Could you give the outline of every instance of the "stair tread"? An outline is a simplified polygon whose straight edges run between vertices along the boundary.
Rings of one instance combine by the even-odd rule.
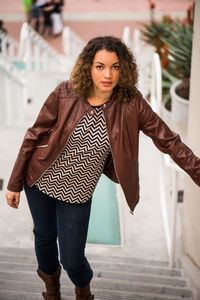
[[[188,297],[192,297],[192,292],[184,287],[177,287],[162,285],[158,285],[154,284],[148,285],[144,283],[136,283],[132,282],[132,284],[121,281],[113,281],[97,279],[94,278],[92,285],[94,289],[98,288],[102,290],[108,290],[113,292],[118,291],[122,291],[128,293],[135,292],[139,292],[155,294],[159,294],[175,296]],[[41,282],[37,280],[30,281],[18,280],[8,280],[2,279],[4,280],[0,280],[0,287],[5,286],[11,290],[16,290],[23,291],[23,290],[35,292],[41,286]],[[62,280],[62,286],[67,289],[71,289],[71,285],[69,281],[67,286],[67,279],[65,284]]]
[[[159,283],[161,282],[155,282],[135,281],[121,280],[117,280],[114,278],[98,278],[94,276],[92,281],[95,286],[104,285],[104,287],[108,285],[112,287],[113,289],[113,286],[120,286],[122,290],[123,289],[128,290],[130,285],[131,286],[130,290],[134,289],[134,287],[138,287],[143,286],[148,288],[150,286],[156,289],[164,288],[168,288],[172,290],[173,291],[174,290],[185,291],[187,288],[187,286],[181,286],[169,284],[165,282]],[[23,281],[26,286],[31,284],[36,285],[40,285],[41,283],[40,279],[34,274],[30,277],[29,278],[21,273],[20,273],[18,277],[14,278],[10,278],[9,276],[0,276],[0,285],[4,283],[8,282],[8,285],[21,284]],[[71,282],[65,274],[63,274],[61,278],[61,284],[64,285],[71,286]],[[2,274],[1,272],[0,275]]]
[[[167,262],[120,257],[113,257],[97,255],[87,255],[94,271],[94,277],[91,285],[95,295],[95,299],[100,300],[106,299],[113,300],[164,300],[192,299],[193,295],[192,291],[187,287],[187,281],[183,278],[181,269],[170,269]],[[41,299],[41,293],[43,289],[43,284],[36,274],[37,265],[34,253],[32,249],[16,249],[0,248],[0,299],[7,300],[16,300],[21,299],[26,300]],[[61,278],[61,283],[62,289],[63,299],[74,299],[74,293],[73,286],[63,270]]]
[[[162,277],[157,275],[155,276],[151,275],[132,273],[134,274],[125,274],[124,273],[123,278],[121,273],[111,272],[100,272],[95,270],[94,273],[94,279],[103,280],[110,280],[121,281],[130,283],[134,282],[138,282],[155,284],[159,285],[160,284],[164,285],[163,284],[171,286],[186,287],[186,282],[184,279],[180,278]],[[2,271],[1,269],[0,274],[0,280],[18,280],[18,279],[26,281],[34,280],[35,278],[35,272],[21,272],[17,275],[16,272],[10,271]],[[63,275],[65,282],[66,280],[65,275]]]
[[[92,291],[95,295],[95,299],[117,300],[119,299],[134,300],[157,300],[162,299],[169,300],[188,299],[192,300],[190,299],[192,298],[185,295],[172,295],[160,294],[156,294],[151,291],[150,292],[136,291],[111,290],[108,289],[96,288],[92,285],[91,287]],[[24,295],[26,294],[31,295],[36,297],[32,299],[41,299],[41,294],[43,290],[42,286],[41,288],[40,288],[28,290],[24,289],[25,290],[13,290],[8,287],[2,291],[0,291],[0,299],[2,299],[1,296],[2,293],[9,295],[8,296],[13,294]],[[66,300],[70,297],[74,297],[74,291],[72,287],[66,288],[68,287],[64,286],[61,288],[62,300],[67,296]],[[20,300],[25,298],[19,298]]]
[[[168,267],[169,265],[167,261],[154,260],[142,259],[131,257],[110,256],[99,255],[95,255],[87,254],[87,257],[91,260],[96,260],[94,261],[102,260],[102,259],[106,262],[119,262],[123,263],[132,264],[130,263],[136,264],[153,265],[157,266]],[[35,257],[33,249],[19,248],[0,248],[0,257],[12,256],[17,257],[28,257],[32,256],[34,260]]]
[[[87,255],[88,258],[91,263],[105,265],[106,269],[109,264],[115,263],[115,265],[120,266],[122,265],[128,268],[131,268],[132,266],[137,267],[137,265],[142,266],[144,266],[144,268],[154,268],[155,270],[160,268],[168,270],[171,270],[167,262],[162,261],[148,260],[139,259],[131,258],[105,256],[95,255],[97,256],[91,255]],[[11,263],[16,262],[20,263],[21,262],[27,264],[35,264],[36,260],[35,256],[32,252],[32,250],[29,254],[29,251],[23,254],[24,251],[21,253],[16,254],[7,252],[8,253],[2,253],[2,249],[1,247],[0,249],[0,262],[6,262]],[[173,272],[177,270],[179,272],[180,269],[173,268]],[[3,251],[4,252],[5,251],[6,247]]]
[[[152,274],[162,276],[181,277],[181,270],[177,269],[164,268],[151,266],[135,265],[126,265],[119,263],[120,264],[109,263],[90,261],[92,268],[103,272],[109,272],[130,273],[139,273]],[[22,261],[20,262],[14,262],[2,260],[0,260],[0,268],[1,270],[6,269],[8,269],[8,265],[10,270],[17,270],[26,271],[31,270],[31,271],[35,270],[36,263],[34,261],[26,263]]]
[[[127,297],[127,295],[123,295],[117,294],[119,295],[113,295],[108,297],[108,295],[101,295],[101,293],[98,294],[100,295],[95,294],[95,300],[179,300],[182,298],[178,297],[167,297],[159,296],[159,297],[152,295],[147,295],[139,294],[141,295],[133,294],[131,296],[131,298]],[[4,290],[6,291],[0,291],[0,299],[5,300],[41,300],[41,293],[36,293],[12,291],[8,291]],[[73,295],[67,295],[63,293],[62,294],[62,300],[74,300],[75,296]],[[191,300],[191,298],[184,298],[184,300]]]

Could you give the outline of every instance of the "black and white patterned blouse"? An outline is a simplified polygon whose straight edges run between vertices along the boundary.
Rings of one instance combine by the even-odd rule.
[[[110,151],[110,145],[107,133],[104,115],[101,106],[93,107],[93,114],[88,113],[82,118],[77,126],[71,134],[63,150],[57,159],[35,184],[38,189],[52,197],[64,201],[72,203],[82,203],[89,200],[93,193],[100,176],[102,173],[107,156]]]

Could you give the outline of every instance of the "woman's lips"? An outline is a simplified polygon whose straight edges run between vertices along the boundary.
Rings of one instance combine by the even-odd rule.
[[[102,82],[103,86],[108,87],[110,87],[112,84],[112,82],[109,82],[106,81]]]

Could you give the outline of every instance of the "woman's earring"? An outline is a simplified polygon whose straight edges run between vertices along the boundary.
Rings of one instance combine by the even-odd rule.
[[[89,79],[91,79],[91,76],[89,76]]]

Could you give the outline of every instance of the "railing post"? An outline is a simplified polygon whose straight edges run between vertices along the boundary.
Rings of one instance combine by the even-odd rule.
[[[39,70],[40,72],[40,49],[39,44],[35,43],[34,46],[34,70],[38,72]]]
[[[8,52],[10,57],[13,59],[15,55],[15,47],[13,43],[9,44]]]
[[[8,77],[10,76],[5,76],[4,81],[4,95],[6,98],[6,114],[5,125],[9,127],[13,125],[14,117],[15,117],[13,113],[13,106],[12,102],[14,98],[13,95],[15,95],[15,92],[13,84],[12,78]],[[12,94],[11,92],[12,90]]]
[[[1,39],[2,39],[1,43],[1,47],[2,55],[6,56],[7,54],[7,48],[6,44],[7,44],[5,35],[2,35]]]
[[[70,55],[71,53],[71,48],[70,33],[70,29],[67,25],[67,27],[64,27],[62,35],[63,50],[66,56]]]
[[[172,218],[172,225],[171,240],[170,259],[170,267],[173,268],[175,267],[175,258],[176,240],[176,232],[177,214],[177,205],[178,183],[178,174],[176,170],[173,170],[172,173],[172,201],[173,205]]]
[[[159,179],[160,197],[160,202],[163,220],[163,222],[165,233],[167,248],[168,254],[170,258],[171,244],[171,238],[169,220],[167,206],[167,200],[165,188],[165,176],[164,172],[165,164],[164,160],[163,155],[164,154],[160,153],[160,157],[159,172]]]
[[[25,47],[26,51],[25,49],[26,53],[25,53],[26,69],[27,71],[31,71],[32,69],[32,62],[31,47],[32,45],[30,37],[27,37],[26,44],[26,49]]]
[[[122,38],[126,45],[129,47],[131,46],[130,37],[130,28],[127,26],[125,26],[123,31],[123,35]]]
[[[48,63],[47,60],[47,54],[44,50],[43,52],[42,57],[42,71],[46,72],[48,68],[47,63]]]
[[[178,169],[171,164],[166,163],[166,160],[164,156],[164,160],[165,161],[161,160],[160,183],[160,198],[163,217],[164,226],[165,230],[167,243],[169,258],[169,263],[171,268],[174,268],[175,264],[176,235],[177,211],[177,205],[178,183]],[[162,77],[160,61],[158,54],[154,52],[152,63],[152,68],[151,89],[151,93],[152,107],[159,115],[161,111],[162,87]],[[172,213],[172,226],[170,231],[168,216],[167,210],[164,181],[165,183],[164,174],[164,164],[172,169],[172,206],[173,204]]]

